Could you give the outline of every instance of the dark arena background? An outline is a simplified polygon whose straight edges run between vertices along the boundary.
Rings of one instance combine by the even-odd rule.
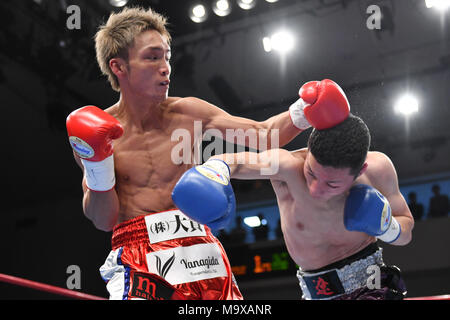
[[[120,5],[150,7],[168,18],[172,41],[170,96],[194,96],[214,104],[231,114],[260,121],[285,111],[298,97],[298,90],[306,81],[331,79],[340,84],[347,95],[352,111],[366,122],[372,135],[371,149],[387,154],[396,167],[401,191],[415,218],[412,242],[405,246],[393,246],[379,242],[384,250],[384,260],[401,268],[408,290],[408,298],[439,296],[444,299],[450,292],[450,224],[448,198],[450,192],[450,2],[443,0],[277,0],[240,1],[228,0],[229,14],[220,16],[212,9],[216,1],[132,0],[128,1],[88,0],[5,0],[0,2],[0,73],[2,157],[2,213],[0,239],[0,273],[20,278],[16,281],[0,276],[0,300],[55,300],[77,298],[66,294],[66,290],[108,299],[108,293],[98,270],[111,249],[111,232],[100,231],[84,216],[82,208],[81,170],[74,161],[64,122],[69,113],[85,105],[95,105],[105,110],[120,98],[101,74],[96,61],[93,36],[112,11],[121,11]],[[268,180],[232,180],[237,202],[236,220],[215,235],[221,240],[230,260],[237,283],[246,300],[299,300],[302,295],[296,275],[297,265],[289,258],[279,226],[279,213],[275,195]],[[285,147],[288,151],[306,147],[310,129],[299,135]],[[36,288],[21,278],[61,288],[60,292]],[[237,146],[225,144],[231,150],[237,150]],[[212,141],[204,139],[203,149]],[[436,210],[436,198],[442,206]]]

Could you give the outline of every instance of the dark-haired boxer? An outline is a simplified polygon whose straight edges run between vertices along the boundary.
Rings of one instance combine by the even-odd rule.
[[[326,115],[317,112],[312,117],[312,111],[320,102],[320,95],[315,91],[320,85],[310,87],[312,96],[319,96],[314,106],[302,102],[306,117],[315,128],[309,138],[307,148],[291,152],[283,149],[274,149],[256,154],[248,152],[213,156],[205,164],[191,169],[185,173],[175,187],[172,196],[177,206],[193,219],[206,224],[220,224],[224,226],[232,214],[225,209],[234,199],[233,191],[229,182],[230,177],[238,179],[270,179],[276,195],[280,212],[281,226],[288,251],[293,260],[299,265],[298,276],[304,299],[402,299],[407,291],[396,266],[388,266],[383,262],[382,251],[376,244],[377,239],[395,245],[405,245],[411,241],[414,220],[398,186],[396,170],[388,157],[381,152],[368,152],[370,144],[370,133],[364,122],[352,114],[338,125],[330,126],[326,122]],[[209,205],[208,199],[203,197],[205,193],[216,202],[221,201],[223,207],[216,206],[209,210],[202,208]],[[279,161],[278,171],[268,175],[262,172],[272,166],[270,161]],[[224,177],[225,183],[220,184],[211,178],[217,175]]]
[[[165,27],[165,18],[150,10],[135,8],[112,14],[96,35],[97,60],[104,74],[108,76],[112,88],[120,92],[120,100],[104,111],[94,106],[83,107],[71,113],[67,120],[68,133],[75,159],[84,172],[82,184],[84,213],[99,230],[113,231],[111,252],[100,270],[112,299],[146,298],[153,299],[243,299],[233,278],[230,265],[224,249],[208,227],[191,220],[176,207],[171,198],[172,189],[183,173],[193,166],[193,161],[177,163],[172,159],[172,151],[179,141],[172,141],[172,132],[181,129],[192,137],[189,144],[193,150],[195,132],[194,121],[201,121],[202,133],[213,128],[227,138],[227,129],[260,130],[266,132],[269,149],[272,144],[271,132],[278,129],[280,141],[276,143],[282,147],[308,126],[306,121],[299,125],[296,113],[287,111],[261,122],[233,116],[199,98],[189,98],[168,97],[170,71],[170,36]],[[331,121],[347,115],[348,110],[339,110],[343,105],[334,102],[344,99],[330,81],[330,89],[321,91],[325,101],[319,109],[334,116]]]

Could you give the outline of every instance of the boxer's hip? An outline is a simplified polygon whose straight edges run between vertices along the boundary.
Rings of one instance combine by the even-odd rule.
[[[407,291],[400,276],[400,271],[397,267],[385,265],[382,258],[382,249],[378,247],[376,243],[372,243],[357,253],[349,257],[319,269],[306,271],[298,270],[297,274],[303,294],[303,299],[393,299],[402,298]]]
[[[239,291],[234,283],[230,265],[224,249],[220,243],[214,236],[208,227],[200,224],[190,219],[179,210],[171,210],[137,217],[119,224],[114,228],[112,238],[112,251],[109,257],[101,269],[102,276],[107,282],[112,276],[110,270],[127,268],[136,272],[156,274],[161,277],[191,298],[208,299],[237,299],[241,297]]]

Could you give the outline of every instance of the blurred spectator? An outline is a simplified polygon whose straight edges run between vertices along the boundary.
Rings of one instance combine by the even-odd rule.
[[[236,216],[235,221],[236,221],[236,225],[234,229],[232,229],[229,235],[230,241],[230,243],[237,244],[243,244],[245,241],[246,235],[246,231],[244,227],[242,225],[242,217],[240,216]]]
[[[255,241],[263,241],[268,239],[268,233],[269,229],[267,223],[263,224],[264,221],[266,221],[264,217],[260,212],[258,215],[258,216],[261,222],[260,226],[256,227],[253,228],[253,232],[255,239]]]
[[[423,217],[424,212],[424,208],[422,204],[417,202],[417,196],[415,192],[410,192],[408,195],[409,202],[408,203],[409,208],[415,220],[421,220]]]
[[[432,187],[432,191],[434,194],[434,196],[430,198],[429,207],[428,217],[443,217],[448,215],[449,209],[449,200],[447,195],[441,195],[440,192],[440,186],[438,185],[433,185]]]

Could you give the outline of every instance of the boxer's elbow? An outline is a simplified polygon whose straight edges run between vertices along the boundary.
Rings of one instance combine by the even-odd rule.
[[[397,218],[397,220],[401,220],[399,222],[401,226],[401,233],[399,239],[393,243],[391,244],[399,246],[404,246],[408,244],[412,241],[412,231],[414,227],[414,219],[411,217],[400,217],[402,218]]]
[[[412,241],[412,232],[410,231],[406,231],[408,232],[402,232],[402,233],[398,240],[393,243],[392,244],[392,245],[399,246],[404,246],[408,244]]]
[[[90,214],[86,212],[85,211],[85,216],[93,223],[96,229],[106,232],[108,232],[112,231],[116,223],[117,219],[114,219],[110,216],[105,217],[104,215],[98,214]]]
[[[116,223],[112,223],[106,224],[103,222],[98,223],[100,222],[95,223],[94,221],[94,226],[99,230],[106,232],[108,232],[112,231],[115,224]]]
[[[93,208],[94,207],[89,208],[85,208],[84,212],[86,217],[92,222],[97,229],[103,231],[107,232],[112,231],[117,222],[118,218],[118,211],[113,207],[109,207]]]
[[[103,197],[107,194],[102,194],[97,196],[91,197],[88,191],[85,195],[83,202],[83,210],[84,214],[94,225],[99,230],[107,232],[111,231],[117,222],[118,218],[119,207],[117,201],[105,199],[97,199],[97,197]]]

